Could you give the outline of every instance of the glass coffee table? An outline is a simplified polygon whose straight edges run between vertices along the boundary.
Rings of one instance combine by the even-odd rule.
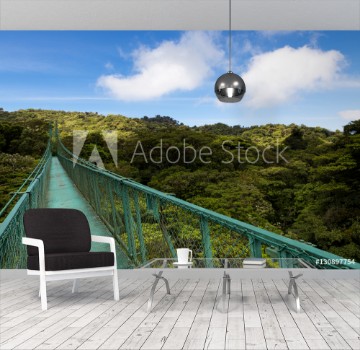
[[[157,285],[160,280],[165,282],[167,294],[171,294],[169,284],[167,278],[163,275],[165,271],[169,273],[176,270],[183,273],[180,274],[185,278],[191,275],[201,277],[205,271],[210,273],[212,278],[222,278],[222,297],[224,298],[231,293],[231,274],[240,269],[253,274],[253,278],[260,278],[259,271],[263,277],[267,275],[273,270],[279,269],[288,271],[289,284],[288,285],[288,294],[293,294],[295,299],[297,312],[300,312],[300,302],[296,280],[303,275],[304,269],[311,269],[315,267],[300,258],[279,259],[273,258],[218,258],[214,259],[198,258],[194,258],[191,262],[185,263],[178,263],[177,259],[167,258],[157,258],[150,261],[140,267],[142,269],[151,269],[155,278],[150,293],[147,310],[151,311],[155,290]],[[276,274],[282,278],[286,277],[282,274]]]

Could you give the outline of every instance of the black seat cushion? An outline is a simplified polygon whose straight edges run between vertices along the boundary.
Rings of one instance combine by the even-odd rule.
[[[27,237],[44,240],[44,244],[45,254],[84,252],[89,252],[91,247],[91,236],[90,229],[87,218],[81,211],[74,209],[50,208],[41,208],[37,209],[30,209],[25,212],[23,219],[25,232]],[[28,255],[38,255],[38,247],[27,246]]]
[[[67,253],[61,254],[57,253],[53,254],[45,254],[45,271],[53,271],[75,269],[92,268],[99,267],[114,266],[114,254],[111,252],[77,252],[75,253]],[[39,270],[39,256],[28,256],[27,263],[27,268],[30,270]]]

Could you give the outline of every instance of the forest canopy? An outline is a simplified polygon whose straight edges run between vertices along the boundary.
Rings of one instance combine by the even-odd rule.
[[[89,160],[95,145],[107,169],[188,201],[204,207],[291,238],[313,243],[319,248],[360,262],[360,119],[345,125],[343,131],[330,131],[324,128],[301,125],[266,124],[248,127],[219,124],[192,127],[186,126],[167,116],[144,117],[136,119],[118,115],[105,116],[90,112],[71,112],[28,109],[8,113],[0,108],[0,147],[1,207],[5,204],[11,192],[22,182],[41,156],[46,146],[49,126],[57,122],[64,143],[71,151],[74,130],[86,130],[88,134],[80,155]],[[160,160],[160,139],[164,152],[168,150],[169,160],[177,159],[176,147],[185,152],[177,162],[152,162],[142,156],[133,156],[139,140],[146,155],[154,148],[153,157]],[[115,164],[104,135],[104,131],[116,131],[118,164]],[[192,162],[187,162],[194,149],[198,152],[205,147],[210,148],[213,154],[202,157],[205,162],[198,157]],[[283,150],[283,159],[278,159],[278,149]],[[235,161],[224,163],[232,154]]]

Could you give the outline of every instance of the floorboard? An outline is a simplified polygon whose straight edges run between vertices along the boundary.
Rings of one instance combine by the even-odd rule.
[[[80,281],[79,293],[71,294],[71,282],[61,281],[48,283],[49,309],[45,312],[41,311],[37,280],[16,278],[7,280],[0,285],[1,314],[0,319],[0,349],[18,349],[59,350],[74,349],[86,350],[95,349],[140,349],[144,350],[215,349],[313,349],[321,350],[360,349],[360,288],[358,280],[312,280],[300,279],[298,283],[302,310],[296,313],[293,295],[287,295],[288,280],[270,280],[248,279],[231,281],[231,294],[222,296],[222,279],[208,280],[169,279],[172,295],[167,295],[164,283],[159,283],[155,292],[152,312],[147,313],[147,302],[153,281],[153,277],[144,280],[120,279],[120,302],[113,301],[112,282],[108,279],[87,279]]]

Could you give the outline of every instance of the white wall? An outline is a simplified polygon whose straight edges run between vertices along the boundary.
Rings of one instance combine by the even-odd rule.
[[[228,28],[228,0],[0,0],[0,29],[83,29],[106,30],[223,30]],[[360,0],[232,0],[233,14],[233,30],[360,30]]]

